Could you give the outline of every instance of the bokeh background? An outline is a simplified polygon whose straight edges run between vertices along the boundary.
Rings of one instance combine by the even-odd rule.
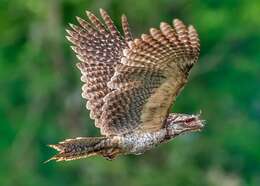
[[[121,185],[134,185],[217,186],[255,186],[260,185],[260,51],[260,0],[228,0],[224,1],[212,0],[197,1],[191,0],[162,0],[158,1],[144,0],[43,0],[0,0],[0,162],[0,186],[42,186]],[[203,132],[179,137],[170,143],[163,145],[140,156],[131,155],[120,157],[115,161],[107,161],[100,157],[95,157],[71,162],[42,164],[54,154],[54,150],[48,148],[46,144],[57,142],[64,139],[79,136],[92,136],[99,135],[99,131],[94,127],[85,108],[85,102],[81,97],[81,89],[80,74],[74,65],[77,61],[64,36],[69,22],[76,23],[75,15],[86,18],[85,12],[86,8],[97,14],[100,7],[107,10],[118,26],[122,12],[127,15],[135,37],[139,37],[142,32],[148,32],[149,27],[158,27],[160,21],[171,22],[173,18],[178,18],[189,24],[193,24],[198,30],[201,41],[201,54],[199,62],[192,71],[189,82],[178,99],[172,110],[176,112],[195,113],[202,110],[202,117],[208,122]]]

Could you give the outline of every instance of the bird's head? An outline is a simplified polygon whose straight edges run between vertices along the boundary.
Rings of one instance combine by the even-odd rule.
[[[166,127],[167,131],[171,137],[175,137],[176,136],[184,133],[191,132],[200,131],[204,126],[205,121],[200,118],[201,113],[200,113],[196,115],[181,114],[171,113],[168,117],[166,123]]]

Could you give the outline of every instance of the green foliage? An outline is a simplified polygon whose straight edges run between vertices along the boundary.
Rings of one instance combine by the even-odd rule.
[[[17,185],[35,186],[82,185],[172,185],[184,186],[197,185],[221,185],[225,186],[260,185],[260,150],[259,146],[260,132],[260,22],[259,15],[260,1],[233,0],[219,1],[214,0],[198,1],[186,0],[182,1],[172,0],[151,1],[147,0],[114,0],[108,1],[86,0],[48,0],[44,1],[28,0],[1,0],[0,5],[0,152],[1,159],[0,168],[0,185],[6,186]],[[98,130],[94,128],[85,108],[85,102],[80,98],[81,88],[80,75],[75,67],[76,59],[69,47],[69,43],[65,39],[65,30],[68,22],[76,23],[75,16],[85,17],[84,10],[88,9],[96,13],[101,6],[111,14],[117,25],[119,25],[120,15],[124,12],[128,17],[133,31],[136,37],[149,28],[158,26],[160,21],[165,21],[169,22],[176,17],[195,26],[200,34],[201,44],[201,54],[199,62],[193,70],[189,82],[178,99],[172,111],[192,113],[202,110],[202,115],[207,121],[207,125],[201,133],[179,137],[171,143],[163,145],[141,156],[128,156],[120,157],[116,161],[110,162],[98,157],[64,163],[42,163],[54,153],[45,144],[54,143],[68,137],[98,135]]]

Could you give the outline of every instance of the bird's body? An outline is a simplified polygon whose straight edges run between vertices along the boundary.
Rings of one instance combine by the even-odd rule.
[[[186,122],[188,123],[183,124],[184,117],[187,122],[187,118],[191,118],[191,116],[177,114],[175,114],[168,118],[175,117],[174,121],[170,121],[166,123],[166,127],[165,127],[153,132],[145,132],[139,131],[130,133],[119,137],[120,145],[119,145],[125,154],[137,154],[135,155],[141,154],[148,150],[149,150],[162,143],[166,142],[171,139],[182,133],[182,135],[185,131],[190,131],[191,127],[194,131],[201,129],[201,127],[203,127],[202,123],[200,123],[198,116],[192,116],[193,120],[192,123]]]
[[[192,115],[169,113],[170,109],[178,94],[187,81],[189,71],[198,58],[199,50],[199,40],[196,31],[192,26],[186,27],[180,20],[173,20],[173,27],[166,23],[160,23],[160,30],[154,28],[150,29],[150,34],[143,34],[140,39],[133,39],[128,24],[126,17],[122,15],[122,24],[124,33],[124,37],[119,33],[108,15],[104,10],[100,10],[101,15],[105,23],[100,22],[96,16],[89,12],[87,14],[91,23],[77,17],[80,27],[71,24],[72,30],[68,30],[68,40],[75,45],[72,48],[81,62],[76,65],[81,70],[82,76],[81,80],[85,83],[82,88],[83,91],[82,96],[87,99],[87,108],[90,109],[90,117],[95,120],[95,126],[101,129],[101,133],[105,137],[89,137],[70,139],[63,141],[56,145],[49,145],[61,152],[52,158],[57,161],[77,159],[95,155],[101,155],[109,159],[114,159],[117,155],[124,154],[140,154],[183,133],[200,130],[203,126],[203,122],[198,115]]]
[[[187,132],[196,131],[200,130],[203,126],[203,121],[199,120],[199,115],[195,115],[177,114],[172,113],[168,118],[164,127],[156,131],[148,132],[144,132],[141,130],[120,135],[111,136],[107,137],[80,137],[73,139],[68,139],[55,145],[49,145],[52,147],[61,152],[61,153],[57,155],[50,159],[51,160],[53,159],[58,161],[67,160],[65,161],[78,159],[95,155],[100,155],[110,160],[121,154],[133,154],[138,155],[143,153],[148,150],[149,150],[162,143],[164,143],[177,136],[183,134]]]

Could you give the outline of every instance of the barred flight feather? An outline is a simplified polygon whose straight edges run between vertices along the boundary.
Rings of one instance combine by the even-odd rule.
[[[189,70],[198,59],[199,51],[199,42],[198,35],[193,26],[186,27],[182,21],[174,18],[172,26],[164,22],[160,24],[159,29],[151,28],[149,34],[142,34],[140,38],[133,39],[126,16],[123,14],[121,19],[124,36],[122,36],[105,10],[100,9],[100,14],[103,20],[103,22],[92,13],[86,10],[86,12],[89,22],[77,16],[78,25],[70,24],[71,30],[66,30],[68,34],[67,39],[73,44],[72,48],[80,61],[77,66],[81,71],[82,75],[81,80],[85,83],[82,88],[82,97],[88,100],[87,107],[90,111],[91,118],[95,120],[95,125],[101,129],[101,133],[105,135],[114,135],[123,134],[135,130],[144,130],[152,131],[162,127],[168,114],[168,111],[179,92],[186,82]]]

